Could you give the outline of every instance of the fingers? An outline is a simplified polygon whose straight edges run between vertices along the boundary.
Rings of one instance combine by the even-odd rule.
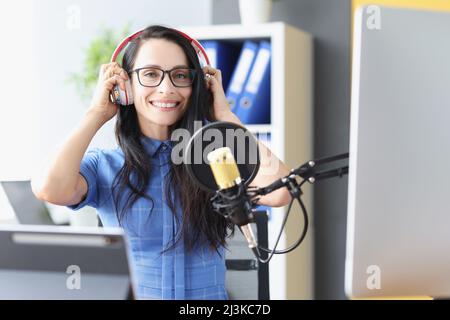
[[[208,82],[210,79],[208,78],[214,77],[217,81],[221,83],[222,81],[222,77],[221,70],[213,68],[214,67],[209,66],[205,66],[203,69],[203,71],[205,75],[205,78]]]
[[[118,84],[122,90],[126,90],[125,82],[129,80],[127,72],[116,62],[111,62],[113,63],[105,64],[101,65],[100,72],[100,78],[103,83],[107,89],[111,90],[114,86],[114,85]]]
[[[127,73],[117,62],[113,62],[108,64],[103,64],[100,69],[100,73],[103,77],[105,79],[110,78],[114,75],[118,75],[124,79],[124,80],[128,80],[129,78]]]
[[[111,91],[114,87],[115,85],[119,85],[119,87],[123,90],[127,89],[126,88],[125,84],[125,80],[118,75],[114,75],[108,79],[104,81],[104,86],[107,92]]]
[[[119,65],[117,63],[113,66],[114,74],[120,75],[118,76],[122,77],[124,80],[128,80],[128,76],[126,71]]]
[[[205,79],[207,88],[212,90],[214,94],[214,92],[222,87],[222,77],[221,70],[213,68],[214,67],[208,66],[203,67],[203,71],[205,75]]]

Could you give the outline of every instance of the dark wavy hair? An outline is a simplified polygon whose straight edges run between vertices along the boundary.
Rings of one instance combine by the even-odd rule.
[[[173,249],[183,236],[186,249],[191,250],[197,245],[208,244],[210,248],[217,251],[220,246],[225,246],[228,229],[233,233],[233,228],[223,217],[212,211],[209,199],[211,198],[212,194],[201,189],[189,177],[184,164],[176,165],[172,162],[169,173],[166,177],[165,183],[167,202],[175,217],[178,225],[182,226],[174,237],[172,244],[163,251]],[[154,206],[153,200],[146,192],[152,168],[149,158],[141,142],[142,134],[139,125],[135,105],[129,106],[119,106],[115,129],[115,134],[117,142],[124,154],[125,160],[124,164],[117,174],[113,182],[112,193],[119,223],[122,227],[129,210],[138,199],[144,197],[151,202],[150,214]],[[123,56],[122,67],[128,72],[133,69],[138,50],[145,41],[154,38],[167,40],[180,46],[185,53],[190,67],[196,69],[196,74],[192,87],[192,92],[184,115],[173,127],[173,129],[183,128],[188,130],[192,136],[194,132],[194,121],[215,121],[212,109],[212,96],[206,86],[197,54],[188,40],[175,30],[163,26],[155,25],[146,28],[138,37],[128,44]],[[172,198],[179,198],[182,209],[182,221],[179,221]],[[129,192],[127,200],[120,207],[119,198],[128,188]]]

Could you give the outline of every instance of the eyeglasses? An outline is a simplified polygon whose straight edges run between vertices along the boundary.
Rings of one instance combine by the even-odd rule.
[[[140,84],[145,87],[156,87],[160,85],[164,79],[166,73],[168,74],[170,79],[172,83],[175,87],[187,87],[191,86],[194,80],[196,73],[194,69],[186,68],[176,68],[169,70],[164,70],[157,67],[146,67],[133,70],[129,72],[130,75],[135,72],[136,72],[138,79]]]

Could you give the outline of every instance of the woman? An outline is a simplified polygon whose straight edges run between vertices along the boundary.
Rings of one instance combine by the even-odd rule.
[[[197,54],[188,40],[177,31],[160,26],[150,26],[130,43],[125,50],[122,67],[115,63],[102,65],[99,78],[99,84],[90,107],[80,124],[64,144],[42,178],[32,180],[33,191],[39,199],[58,205],[65,205],[75,210],[87,205],[95,207],[104,227],[123,227],[130,241],[133,271],[136,276],[138,298],[161,299],[226,299],[224,249],[228,226],[223,217],[212,212],[208,204],[211,195],[199,189],[189,178],[184,166],[172,164],[170,155],[174,144],[169,139],[174,129],[183,128],[193,134],[195,121],[230,121],[242,125],[237,117],[231,112],[222,87],[220,70],[209,67],[201,68]],[[260,143],[262,165],[252,185],[264,186],[289,173],[289,169]],[[115,134],[119,147],[113,150],[86,150],[97,131],[117,114]],[[125,90],[125,83],[129,78],[135,103],[130,106],[118,106],[110,102],[110,92],[116,84]],[[260,204],[270,206],[284,206],[290,201],[290,195],[285,189],[260,198]],[[266,174],[274,168],[274,162],[278,169],[276,173]]]

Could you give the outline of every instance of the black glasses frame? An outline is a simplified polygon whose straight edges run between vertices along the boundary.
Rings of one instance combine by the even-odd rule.
[[[143,68],[139,68],[129,71],[128,74],[130,75],[135,72],[136,72],[137,77],[140,84],[141,85],[145,87],[157,87],[162,83],[164,79],[167,73],[172,84],[176,87],[188,87],[192,86],[193,83],[196,75],[196,70],[194,69],[189,68],[185,67],[179,67],[173,68],[169,70],[164,70],[158,67],[141,67]],[[164,73],[163,74],[159,83],[155,85],[150,86],[148,85],[144,85],[141,81],[139,74],[139,71],[146,69],[155,69],[160,71]],[[185,70],[189,70],[191,77],[192,80],[188,85],[182,86],[175,84],[171,76],[171,72],[175,70],[181,70],[179,69]]]

